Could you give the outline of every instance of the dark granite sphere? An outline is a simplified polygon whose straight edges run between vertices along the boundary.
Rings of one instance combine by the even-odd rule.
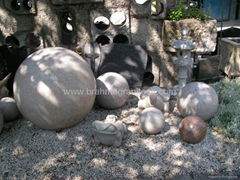
[[[179,126],[179,132],[182,139],[183,140],[189,143],[195,144],[201,142],[204,138],[207,132],[207,129],[206,124],[200,117],[196,116],[187,116],[187,117],[183,119]]]

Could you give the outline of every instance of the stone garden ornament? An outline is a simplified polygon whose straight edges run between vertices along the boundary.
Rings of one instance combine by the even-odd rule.
[[[201,142],[204,138],[206,136],[207,130],[206,124],[200,117],[194,116],[187,116],[186,118],[182,120],[179,126],[179,131],[181,139],[189,143],[195,144]]]
[[[169,102],[170,96],[165,90],[160,88],[161,87],[155,86],[153,86],[148,89],[144,91],[140,94],[140,98],[138,103],[138,107],[141,109],[144,109],[150,107],[154,107],[164,112],[169,112]]]
[[[19,110],[24,117],[25,118],[41,128],[51,130],[57,130],[67,128],[75,125],[85,118],[92,108],[95,100],[96,82],[90,67],[85,60],[76,53],[67,49],[59,47],[52,47],[39,50],[27,57],[21,65],[16,73],[14,84],[14,97]]]
[[[124,135],[127,131],[126,125],[120,121],[112,122],[95,121],[92,123],[93,131],[93,135],[95,143],[110,146],[112,145],[117,147],[121,145],[122,141]]]
[[[102,75],[97,78],[97,92],[98,94],[96,98],[97,104],[102,107],[108,109],[115,109],[119,108],[124,105],[127,101],[129,96],[129,86],[127,80],[121,75],[117,73],[113,72],[109,72]]]
[[[0,110],[2,113],[4,118],[4,122],[5,121],[7,122],[16,120],[20,115],[20,113],[16,104],[15,100],[13,98],[9,97],[5,97],[1,99],[0,104]]]
[[[177,107],[182,116],[184,117],[192,115],[194,116],[198,116],[205,121],[209,120],[214,116],[218,109],[219,104],[218,97],[217,93],[216,92],[212,87],[207,84],[200,82],[194,82],[187,84],[179,93],[177,103]]]
[[[165,124],[165,120],[162,112],[158,109],[154,107],[150,107],[145,109],[144,109],[140,115],[140,119],[139,122],[140,126],[143,131],[144,132],[148,134],[157,134],[164,130]]]

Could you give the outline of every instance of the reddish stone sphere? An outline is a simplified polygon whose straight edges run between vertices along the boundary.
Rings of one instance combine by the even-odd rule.
[[[207,129],[206,124],[200,117],[196,116],[188,116],[182,120],[179,126],[179,132],[182,139],[183,140],[189,143],[195,144],[201,142],[204,138],[207,132]]]

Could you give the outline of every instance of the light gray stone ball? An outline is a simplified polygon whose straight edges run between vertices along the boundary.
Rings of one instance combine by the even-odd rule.
[[[129,96],[129,86],[127,80],[121,75],[117,73],[113,72],[107,72],[97,78],[97,92],[98,94],[96,100],[97,100],[97,104],[102,107],[108,109],[115,109],[119,108],[124,105],[127,101]]]
[[[144,109],[140,115],[140,126],[143,131],[148,134],[155,134],[159,133],[163,130],[165,125],[165,121],[163,113],[158,109],[154,107],[149,107],[151,108],[146,108],[145,111]]]
[[[0,134],[1,134],[3,127],[4,123],[4,119],[2,113],[0,111]]]
[[[9,121],[13,121],[17,119],[19,117],[20,113],[16,104],[15,100],[13,98],[9,97],[5,97],[1,99],[0,104],[0,111],[2,112],[4,119],[4,121],[9,122]]]
[[[95,99],[96,82],[93,74],[88,64],[76,53],[68,49],[57,47],[48,48],[42,49],[32,54],[23,61],[16,73],[14,83],[14,96],[19,110],[25,118],[31,121],[40,128],[51,130],[57,130],[67,128],[77,124],[86,117],[86,116],[92,109]]]
[[[177,106],[179,111],[183,117],[190,116],[198,116],[202,119],[206,121],[213,117],[217,111],[218,109],[219,104],[218,97],[216,92],[212,87],[207,84],[200,82],[194,82],[187,84],[179,93],[177,102]]]

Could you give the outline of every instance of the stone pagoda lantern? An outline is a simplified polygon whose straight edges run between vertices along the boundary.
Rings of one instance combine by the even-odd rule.
[[[173,63],[176,65],[178,72],[178,87],[177,89],[179,90],[185,86],[189,77],[190,72],[189,70],[193,68],[193,61],[191,56],[191,52],[194,48],[195,50],[195,44],[193,44],[193,42],[187,39],[188,31],[187,29],[184,29],[181,31],[182,37],[180,40],[176,40],[172,45],[173,48],[176,49],[177,55],[177,60]]]

